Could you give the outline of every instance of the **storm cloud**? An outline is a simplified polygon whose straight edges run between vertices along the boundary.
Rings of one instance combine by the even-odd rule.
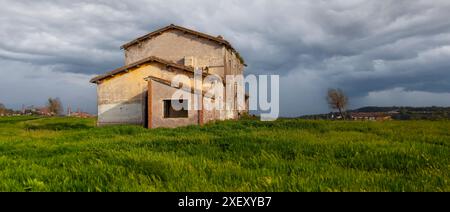
[[[333,87],[341,88],[350,95],[351,107],[370,105],[433,105],[450,106],[450,9],[450,2],[445,0],[363,0],[309,1],[285,0],[281,1],[249,0],[244,1],[230,0],[209,1],[205,0],[178,1],[168,0],[161,1],[145,0],[123,1],[114,0],[80,1],[58,0],[49,1],[20,0],[0,0],[0,101],[11,107],[17,108],[24,104],[43,104],[48,96],[59,96],[66,104],[92,112],[96,111],[95,86],[88,83],[89,78],[124,65],[123,52],[118,48],[128,41],[154,30],[172,23],[215,35],[223,35],[244,57],[248,65],[246,74],[279,74],[281,87],[281,115],[288,116],[326,112],[325,94],[327,89]]]

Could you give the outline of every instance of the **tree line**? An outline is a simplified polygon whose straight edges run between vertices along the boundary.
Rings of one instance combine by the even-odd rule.
[[[47,110],[49,114],[55,116],[59,115],[63,115],[64,111],[63,109],[63,105],[60,99],[58,98],[48,98],[48,99],[44,108],[45,109]],[[23,112],[24,111],[16,111],[12,109],[8,109],[3,103],[0,103],[0,115],[8,115],[19,114]]]

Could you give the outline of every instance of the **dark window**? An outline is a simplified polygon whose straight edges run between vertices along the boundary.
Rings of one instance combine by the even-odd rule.
[[[164,100],[164,118],[188,118],[188,100]]]

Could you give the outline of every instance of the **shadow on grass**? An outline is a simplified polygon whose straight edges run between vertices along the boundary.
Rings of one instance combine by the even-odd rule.
[[[40,117],[17,117],[19,118],[15,117],[9,117],[5,118],[1,118],[0,120],[0,124],[16,124],[22,122],[34,120],[40,119]]]
[[[80,123],[49,123],[45,124],[27,124],[25,125],[25,129],[30,130],[51,130],[55,131],[70,130],[79,130],[88,129],[92,128],[92,127],[86,124]]]

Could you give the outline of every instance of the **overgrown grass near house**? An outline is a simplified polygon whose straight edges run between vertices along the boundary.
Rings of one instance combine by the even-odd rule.
[[[450,191],[450,122],[442,121],[341,122],[289,119],[272,122],[262,122],[254,120],[227,121],[200,127],[195,126],[177,129],[163,129],[149,130],[136,126],[121,126],[96,128],[94,119],[21,117],[8,118],[2,117],[0,121],[0,191]]]

